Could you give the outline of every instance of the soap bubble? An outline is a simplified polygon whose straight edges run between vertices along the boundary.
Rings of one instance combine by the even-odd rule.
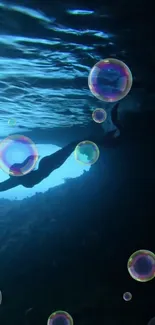
[[[126,301],[130,301],[132,298],[132,294],[129,292],[125,292],[123,295],[123,299]]]
[[[150,251],[143,249],[144,250],[139,250],[133,253],[130,257],[128,261],[127,266],[128,271],[132,278],[140,282],[145,282],[149,281],[153,279],[155,275],[155,254]]]
[[[92,114],[92,116],[93,120],[97,123],[102,123],[106,120],[107,116],[107,114],[105,110],[101,108],[98,108],[94,110]]]
[[[76,160],[86,165],[91,165],[95,163],[98,160],[99,156],[99,149],[97,145],[95,143],[88,140],[86,140],[81,142],[76,146],[76,147],[74,151],[74,155]]]
[[[90,90],[95,97],[105,102],[116,102],[120,100],[126,96],[129,92],[131,88],[132,84],[132,75],[130,70],[127,65],[123,62],[119,60],[111,58],[109,58],[100,61],[94,65],[90,72],[88,79],[88,83]]]
[[[64,311],[58,310],[60,311],[56,311],[49,316],[47,323],[47,325],[73,325],[73,320],[69,313],[68,313]]]
[[[22,176],[29,173],[30,171],[34,169],[35,166],[38,159],[38,153],[35,145],[29,138],[22,135],[11,135],[0,142],[0,167],[1,167],[3,171],[12,176]]]
[[[15,126],[16,124],[16,120],[13,118],[12,118],[8,120],[8,125],[11,126]]]

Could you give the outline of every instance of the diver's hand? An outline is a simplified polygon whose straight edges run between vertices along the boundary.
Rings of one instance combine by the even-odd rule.
[[[0,183],[0,192],[6,191],[19,185],[18,182],[18,178],[16,177],[12,177],[14,176],[11,177],[8,179]]]

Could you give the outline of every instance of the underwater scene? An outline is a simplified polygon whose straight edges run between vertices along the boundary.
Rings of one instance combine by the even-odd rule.
[[[154,46],[154,21],[153,10],[148,3],[105,0],[104,4],[100,1],[25,0],[0,0],[0,325],[92,325],[96,324],[139,325],[155,325],[155,253],[154,230],[155,159],[154,155],[155,139]]]

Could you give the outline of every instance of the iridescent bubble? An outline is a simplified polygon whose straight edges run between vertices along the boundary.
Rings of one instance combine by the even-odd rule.
[[[155,254],[150,251],[143,249],[144,250],[139,250],[132,254],[129,259],[127,265],[127,267],[128,271],[132,278],[140,282],[145,282],[149,281],[153,279],[155,275]]]
[[[74,155],[76,160],[86,165],[91,165],[95,163],[98,160],[99,156],[99,149],[97,145],[95,143],[88,140],[86,140],[81,142],[76,146],[76,147],[74,151]]]
[[[123,295],[123,299],[126,301],[130,301],[132,298],[132,294],[129,292],[125,292]]]
[[[27,174],[32,170],[33,170],[35,166],[38,159],[38,153],[35,145],[29,138],[22,135],[11,135],[0,142],[0,167],[1,167],[3,171],[12,176],[22,176]]]
[[[12,118],[8,120],[8,125],[11,126],[15,126],[16,124],[16,120],[13,118]]]
[[[102,123],[106,120],[107,116],[107,114],[105,110],[101,108],[98,108],[94,110],[92,114],[92,116],[93,120],[97,123]]]
[[[90,72],[88,79],[88,83],[90,90],[95,97],[105,102],[116,102],[120,100],[126,96],[129,92],[131,88],[132,84],[132,75],[130,70],[127,65],[123,62],[119,60],[111,58],[109,58],[100,61],[94,65]]]
[[[60,311],[56,311],[49,316],[47,323],[47,325],[73,325],[73,320],[69,313],[68,313],[64,311],[58,310]]]
[[[155,317],[154,317],[152,318],[151,318],[147,325],[155,325]]]

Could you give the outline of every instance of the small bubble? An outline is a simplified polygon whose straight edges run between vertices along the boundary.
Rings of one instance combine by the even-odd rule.
[[[106,120],[107,116],[107,114],[105,110],[101,108],[98,108],[94,110],[92,114],[92,116],[93,120],[97,123],[102,123]]]
[[[11,126],[15,126],[16,124],[16,120],[13,118],[12,118],[8,120],[8,125]]]
[[[123,295],[123,299],[126,301],[130,301],[132,298],[132,294],[129,292],[125,292]]]

